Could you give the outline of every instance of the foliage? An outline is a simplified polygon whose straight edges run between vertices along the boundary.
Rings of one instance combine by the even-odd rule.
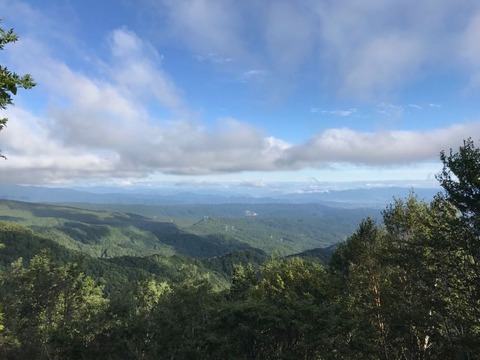
[[[5,325],[9,334],[17,339],[22,347],[5,346],[3,350],[5,358],[16,357],[46,359],[70,356],[88,345],[102,329],[101,315],[108,302],[103,296],[102,288],[96,285],[93,279],[83,274],[75,262],[61,267],[53,262],[47,253],[43,252],[32,259],[28,268],[23,267],[22,262],[15,262],[2,280],[1,289],[6,314]]]
[[[436,177],[446,192],[448,200],[461,211],[462,215],[469,217],[473,216],[480,217],[480,148],[476,148],[473,140],[468,138],[455,154],[451,148],[449,155],[442,151],[440,157],[443,164],[443,171]]]
[[[480,148],[476,148],[472,139],[467,139],[459,148],[457,153],[450,150],[449,156],[441,152],[441,160],[443,164],[443,172],[437,177],[446,192],[445,199],[454,209],[455,213],[449,223],[452,229],[444,243],[451,261],[447,263],[449,276],[454,275],[452,279],[444,279],[445,291],[455,294],[458,300],[454,302],[447,297],[444,302],[449,315],[454,331],[449,334],[451,339],[458,347],[463,348],[467,356],[480,353],[478,342],[480,335],[480,199]]]
[[[413,194],[405,200],[397,199],[383,212],[383,226],[379,226],[368,220],[361,224],[358,231],[343,244],[339,246],[331,261],[331,269],[337,278],[343,295],[339,297],[346,312],[345,331],[354,335],[345,342],[347,350],[356,357],[378,359],[417,358],[460,358],[473,359],[479,353],[478,342],[479,335],[478,308],[479,304],[478,281],[474,257],[465,242],[472,228],[463,221],[454,203],[439,195],[430,203],[421,202]]]
[[[5,110],[8,106],[13,104],[12,96],[16,95],[18,88],[31,89],[35,84],[32,78],[29,74],[23,75],[19,75],[16,73],[9,70],[6,66],[0,65],[0,109]],[[10,43],[14,43],[18,40],[18,36],[12,29],[6,30],[0,27],[0,50],[4,50],[4,46]],[[8,119],[3,117],[0,121],[0,131],[5,127]],[[4,157],[1,153],[0,157]]]
[[[273,259],[255,271],[252,267],[237,268],[229,295],[231,299],[216,317],[215,328],[228,335],[216,343],[217,359],[228,357],[228,354],[234,354],[240,359],[315,359],[334,352],[334,340],[333,329],[336,307],[331,301],[333,296],[331,278],[322,265],[307,259],[293,258],[283,260]]]

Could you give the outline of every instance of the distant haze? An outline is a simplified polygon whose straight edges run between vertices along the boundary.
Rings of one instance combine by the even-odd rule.
[[[369,184],[336,184],[328,189],[325,185],[321,186],[308,184],[278,184],[255,189],[239,185],[227,187],[215,187],[211,184],[210,188],[179,187],[171,184],[162,188],[132,188],[128,189],[111,187],[83,188],[53,188],[11,185],[5,185],[0,188],[0,199],[16,200],[30,202],[86,203],[105,204],[137,204],[148,205],[171,204],[215,204],[238,203],[321,203],[342,207],[360,206],[382,208],[392,202],[394,198],[405,198],[412,192],[423,200],[429,200],[441,190],[439,188],[429,187],[383,186],[379,184],[367,186]]]

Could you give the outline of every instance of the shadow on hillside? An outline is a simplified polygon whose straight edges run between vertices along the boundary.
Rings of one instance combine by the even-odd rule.
[[[0,216],[0,220],[12,222],[20,222],[24,220],[24,219],[20,217],[8,216]]]
[[[35,217],[48,217],[69,220],[59,229],[72,238],[83,243],[97,243],[103,236],[107,236],[111,233],[107,226],[116,227],[127,227],[131,226],[143,231],[150,232],[157,238],[159,242],[170,246],[178,253],[196,257],[205,257],[218,256],[236,250],[257,249],[247,244],[231,238],[226,237],[222,235],[215,235],[201,236],[185,232],[172,223],[155,221],[140,215],[128,213],[112,213],[108,212],[96,214],[88,213],[72,208],[51,208],[43,206],[34,206],[29,209]]]
[[[38,217],[47,217],[54,218],[63,219],[82,222],[92,224],[102,224],[105,222],[98,215],[79,212],[82,210],[77,210],[65,208],[60,209],[50,208],[38,207],[36,208],[31,208],[30,210],[33,216]]]
[[[195,257],[209,257],[222,255],[235,250],[242,250],[246,249],[257,250],[257,249],[247,244],[234,239],[228,238],[222,235],[215,235],[201,236],[185,232],[179,229],[175,224],[155,221],[145,218],[141,219],[137,216],[137,218],[134,226],[141,230],[151,232],[159,241],[172,247],[178,253],[184,254]]]
[[[78,222],[67,222],[62,226],[57,228],[70,237],[75,240],[86,244],[93,243],[98,244],[102,238],[110,235],[111,231],[109,227],[105,225],[94,225],[86,224]]]

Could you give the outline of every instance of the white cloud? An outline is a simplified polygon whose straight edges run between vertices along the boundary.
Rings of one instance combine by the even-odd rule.
[[[318,134],[305,144],[294,146],[286,150],[281,158],[277,163],[279,167],[293,168],[316,167],[326,166],[330,163],[346,163],[373,166],[389,166],[401,164],[412,164],[427,161],[433,161],[438,158],[440,151],[458,147],[469,134],[480,133],[480,122],[455,125],[447,128],[442,128],[424,132],[416,131],[382,131],[373,133],[355,131],[347,128],[329,129]]]
[[[81,110],[75,107],[67,109],[54,108],[48,117],[40,117],[18,107],[7,111],[11,121],[7,132],[2,132],[2,147],[10,160],[1,163],[0,180],[24,183],[44,183],[67,182],[75,179],[126,178],[144,177],[148,174],[204,175],[264,171],[280,171],[329,167],[333,164],[353,164],[377,168],[388,167],[400,164],[415,164],[437,160],[439,151],[457,146],[472,133],[480,133],[480,122],[458,125],[424,132],[404,131],[389,131],[366,133],[344,128],[324,130],[303,144],[294,145],[277,138],[265,136],[259,129],[231,118],[219,119],[215,128],[207,128],[202,124],[187,120],[153,123],[143,117],[132,119],[129,113],[108,119],[88,108]],[[86,105],[93,104],[97,106],[99,102],[81,98],[80,103]],[[107,116],[111,105],[107,104],[103,110]],[[72,72],[68,78],[76,79],[77,74]],[[85,86],[92,86],[88,79],[84,79]],[[102,93],[106,86],[97,91]],[[146,110],[138,110],[141,115]]]
[[[185,107],[179,91],[166,73],[161,69],[161,60],[162,58],[150,44],[143,41],[132,32],[125,29],[118,29],[113,31],[110,37],[110,44],[112,53],[115,57],[114,61],[114,65],[111,71],[112,76],[121,87],[123,91],[128,91],[130,96],[137,98],[141,98],[145,92],[151,92],[158,101],[169,109],[174,110],[180,110]]]
[[[29,183],[54,183],[68,180],[73,178],[104,177],[111,175],[115,168],[115,161],[119,158],[112,152],[107,152],[100,154],[90,150],[82,150],[66,146],[58,139],[54,138],[49,131],[46,119],[39,118],[19,108],[13,108],[6,111],[9,121],[8,130],[1,133],[1,141],[8,160],[0,164],[2,170],[0,180],[4,182]]]

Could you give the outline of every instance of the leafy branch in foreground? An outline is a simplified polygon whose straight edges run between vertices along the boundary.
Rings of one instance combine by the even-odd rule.
[[[0,109],[5,110],[9,105],[13,105],[12,96],[16,95],[19,88],[29,89],[36,85],[32,78],[29,74],[23,75],[19,75],[16,73],[11,71],[5,66],[0,65]],[[18,36],[12,29],[6,30],[0,27],[0,50],[3,50],[5,45],[9,43],[13,43],[18,40]],[[8,118],[0,118],[0,131],[5,127],[8,120]],[[0,153],[0,157],[6,157]]]

